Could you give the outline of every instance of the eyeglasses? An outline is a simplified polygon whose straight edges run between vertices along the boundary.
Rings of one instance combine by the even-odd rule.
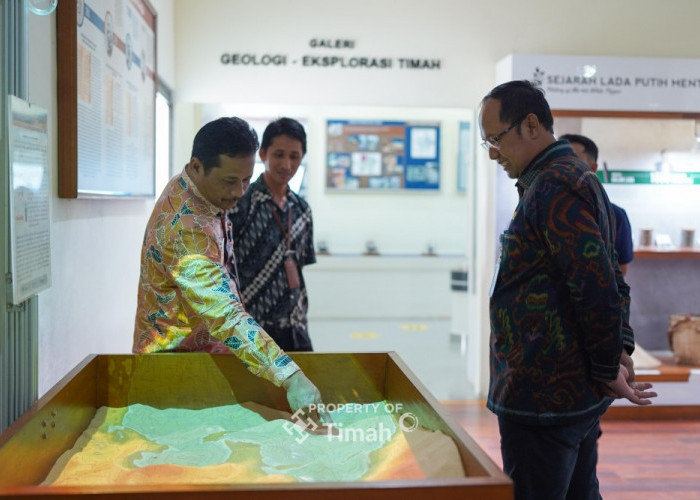
[[[493,148],[493,149],[500,150],[501,147],[500,142],[503,137],[511,130],[519,125],[529,114],[528,113],[515,121],[509,126],[497,135],[487,138],[481,142],[482,147],[488,151]]]

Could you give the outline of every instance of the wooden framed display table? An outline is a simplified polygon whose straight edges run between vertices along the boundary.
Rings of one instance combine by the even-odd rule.
[[[507,477],[415,377],[394,352],[384,353],[295,353],[290,355],[321,391],[325,403],[366,404],[376,401],[384,401],[412,413],[422,429],[441,432],[453,441],[457,449],[459,477],[407,480],[213,484],[134,484],[70,486],[47,486],[42,483],[60,456],[71,449],[101,407],[120,408],[139,404],[161,409],[183,408],[196,410],[251,401],[278,410],[289,411],[284,391],[249,373],[233,355],[185,354],[117,355],[90,355],[0,436],[0,498],[20,498],[49,496],[53,499],[89,496],[93,498],[160,498],[177,499],[210,498],[349,499],[361,498],[408,499],[429,497],[439,498],[512,499],[512,484]]]

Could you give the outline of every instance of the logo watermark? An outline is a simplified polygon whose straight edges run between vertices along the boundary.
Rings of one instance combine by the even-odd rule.
[[[414,431],[419,425],[418,417],[410,412],[403,412],[403,404],[399,403],[380,402],[366,404],[350,403],[310,405],[307,409],[299,409],[293,414],[291,422],[285,422],[284,427],[287,433],[298,436],[294,439],[300,444],[306,440],[310,435],[325,435],[328,441],[381,443],[389,441],[397,430],[392,420],[375,422],[375,425],[345,427],[344,422],[330,422],[320,425],[308,415],[315,412],[317,415],[334,413],[339,414],[370,414],[377,417],[394,415],[398,415],[397,420],[398,429],[405,433]]]

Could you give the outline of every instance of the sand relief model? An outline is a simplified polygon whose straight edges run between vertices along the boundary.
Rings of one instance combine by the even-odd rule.
[[[331,414],[336,432],[316,435],[307,432],[290,414],[252,403],[230,405],[196,410],[172,408],[160,409],[138,404],[122,408],[99,408],[91,424],[72,448],[61,456],[43,484],[62,485],[253,483],[390,480],[464,476],[457,448],[451,438],[442,433],[421,429],[416,417],[410,414],[398,414],[389,402],[367,404],[339,405]]]

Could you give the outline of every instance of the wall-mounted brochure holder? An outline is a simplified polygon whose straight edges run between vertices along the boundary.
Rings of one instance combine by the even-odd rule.
[[[10,219],[12,295],[10,303],[18,305],[51,285],[50,238],[50,180],[48,150],[48,114],[46,110],[14,96],[8,96],[8,142],[10,173]]]

